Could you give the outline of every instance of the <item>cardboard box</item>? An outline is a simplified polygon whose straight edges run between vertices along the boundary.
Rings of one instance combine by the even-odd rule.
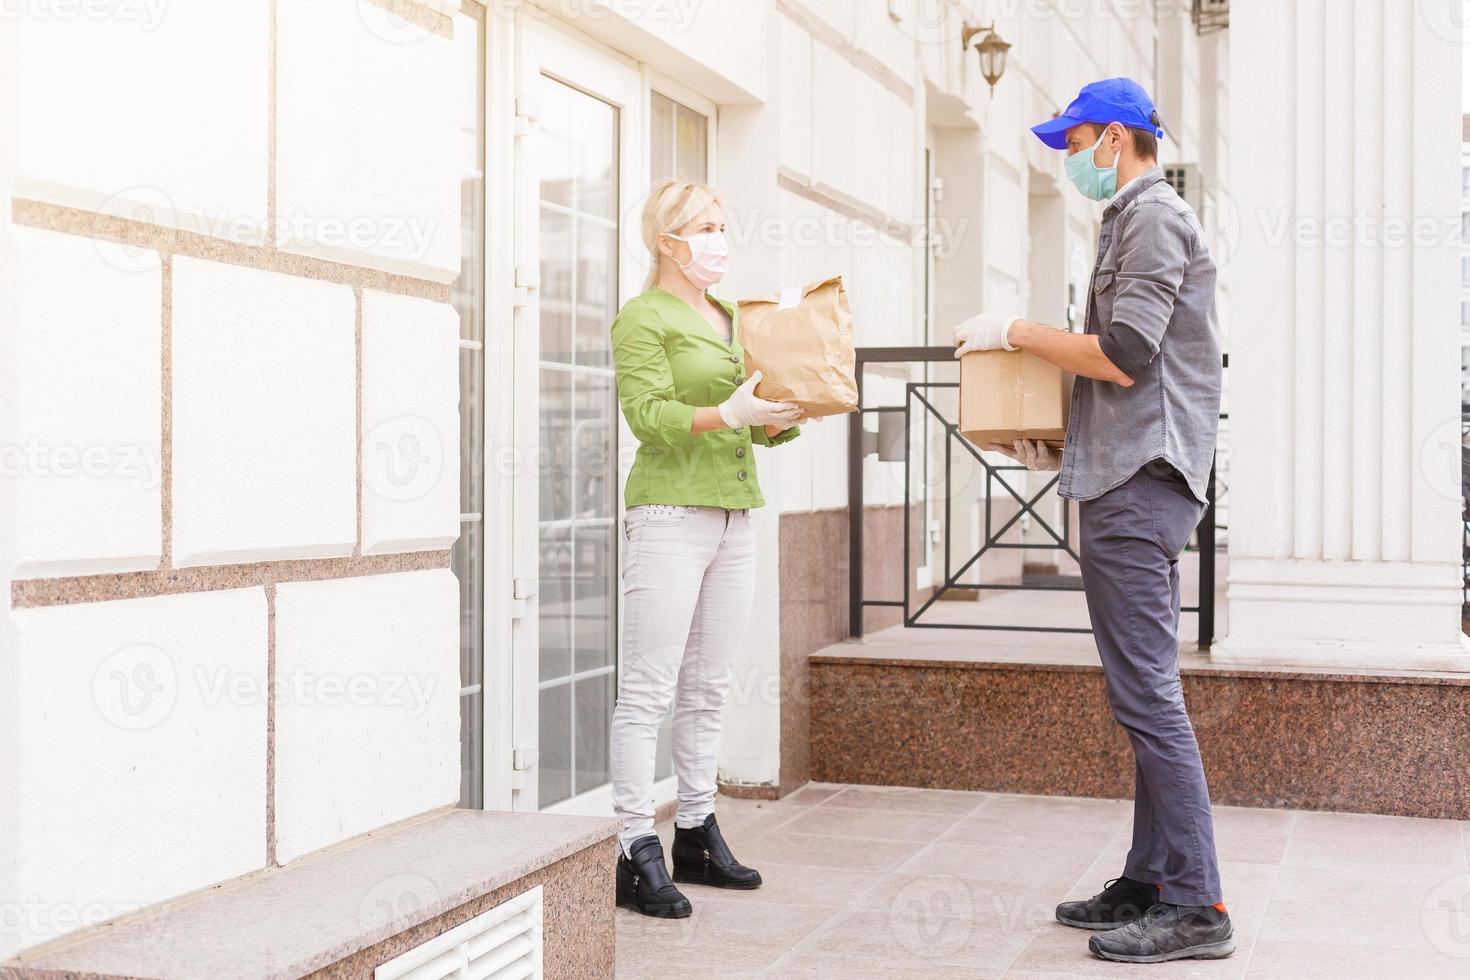
[[[1067,424],[1073,378],[1059,368],[1023,351],[972,351],[961,358],[959,427],[962,434],[982,449],[998,444],[1008,447],[1018,439],[1040,440],[1055,448],[1062,447]]]

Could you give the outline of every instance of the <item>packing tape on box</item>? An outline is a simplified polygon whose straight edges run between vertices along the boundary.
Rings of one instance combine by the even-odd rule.
[[[778,312],[793,308],[799,305],[803,294],[802,287],[793,287],[780,290],[778,308]]]

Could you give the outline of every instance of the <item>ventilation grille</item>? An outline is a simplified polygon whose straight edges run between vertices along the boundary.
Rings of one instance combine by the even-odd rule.
[[[1229,0],[1194,0],[1191,9],[1192,17],[1198,34],[1203,35],[1227,29],[1229,25]]]
[[[1197,164],[1184,163],[1180,164],[1166,164],[1163,168],[1165,180],[1172,186],[1179,195],[1197,214],[1203,220],[1205,202],[1204,197],[1203,177]]]
[[[542,887],[538,886],[448,931],[376,968],[374,980],[542,980]]]

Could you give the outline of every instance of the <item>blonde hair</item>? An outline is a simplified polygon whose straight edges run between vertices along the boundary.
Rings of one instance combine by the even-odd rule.
[[[655,285],[659,274],[660,254],[657,247],[657,240],[660,235],[673,234],[712,204],[724,205],[721,197],[712,187],[703,183],[665,179],[655,183],[648,196],[642,215],[643,240],[651,258],[651,269],[644,288],[649,289]]]

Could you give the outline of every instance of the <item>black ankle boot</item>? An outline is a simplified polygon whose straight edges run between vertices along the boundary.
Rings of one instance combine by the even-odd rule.
[[[679,918],[688,917],[692,911],[691,904],[673,884],[666,869],[662,846],[658,837],[650,835],[639,839],[632,844],[629,856],[619,855],[616,877],[616,905],[632,908],[643,914],[656,917]]]
[[[709,814],[699,828],[676,828],[672,849],[675,881],[701,884],[730,889],[754,889],[760,887],[762,880],[758,872],[742,865],[736,860],[725,842],[713,814]]]

